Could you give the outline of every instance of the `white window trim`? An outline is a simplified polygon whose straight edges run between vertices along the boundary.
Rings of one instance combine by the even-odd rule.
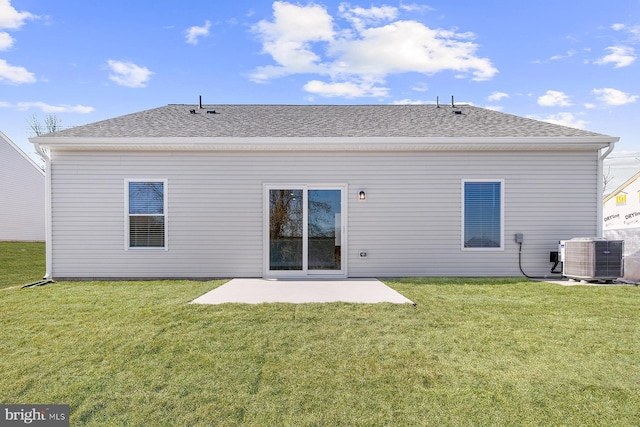
[[[152,179],[136,178],[134,179],[125,179],[124,186],[124,225],[124,241],[125,251],[168,251],[168,179]],[[129,193],[129,183],[133,182],[163,182],[163,212],[164,220],[164,247],[130,247],[130,236]]]
[[[475,252],[479,251],[484,252],[504,251],[504,227],[505,191],[505,179],[461,179],[461,234],[460,232],[461,239],[461,250]],[[465,247],[465,183],[468,182],[500,183],[500,241],[500,246],[496,248],[469,248]]]

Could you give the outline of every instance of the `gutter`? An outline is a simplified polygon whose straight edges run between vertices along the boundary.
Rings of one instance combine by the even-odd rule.
[[[603,196],[604,186],[603,177],[604,171],[604,159],[614,150],[616,142],[620,139],[616,139],[615,141],[610,142],[607,150],[599,156],[597,166],[597,215],[596,236],[603,237],[603,202],[604,194]]]
[[[46,270],[43,278],[45,282],[52,280],[52,263],[53,259],[52,242],[52,228],[51,224],[52,220],[51,197],[51,184],[52,180],[51,175],[51,159],[45,149],[41,147],[39,143],[34,142],[36,152],[45,162],[45,217],[46,265]]]
[[[583,137],[411,137],[165,137],[83,137],[43,136],[36,138],[41,145],[62,150],[121,151],[162,151],[261,152],[265,151],[328,152],[373,152],[470,151],[535,151],[539,152],[578,151],[593,151],[605,148],[613,142],[617,142],[619,138],[602,135]]]

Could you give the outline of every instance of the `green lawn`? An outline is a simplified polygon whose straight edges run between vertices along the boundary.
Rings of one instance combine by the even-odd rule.
[[[45,262],[45,247],[44,243],[6,242],[0,241],[0,290],[10,287],[22,286],[25,284],[41,281],[46,271]]]
[[[186,304],[224,281],[62,282],[25,290],[13,286],[38,280],[44,272],[42,244],[0,243],[0,330],[0,403],[58,403],[71,405],[71,424],[102,426],[429,426],[549,426],[638,426],[640,418],[640,287],[565,287],[516,279],[409,279],[386,282],[418,305],[284,304],[201,306]]]

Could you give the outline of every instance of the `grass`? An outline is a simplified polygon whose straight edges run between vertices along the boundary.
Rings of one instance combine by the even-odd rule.
[[[0,364],[0,403],[70,403],[72,425],[115,426],[213,425],[222,426],[444,426],[637,425],[640,418],[640,344],[639,287],[568,287],[511,279],[407,279],[386,282],[418,305],[282,304],[200,306],[186,303],[224,281],[63,282],[22,290],[8,285],[36,280],[43,270],[41,245],[35,244],[0,243],[2,272],[6,265],[18,265],[23,278],[0,279]],[[32,262],[11,259],[7,252],[20,258],[37,254]]]
[[[33,283],[41,280],[45,273],[45,245],[42,243],[20,242],[6,242],[0,241],[0,290],[11,287],[19,287],[29,283]]]

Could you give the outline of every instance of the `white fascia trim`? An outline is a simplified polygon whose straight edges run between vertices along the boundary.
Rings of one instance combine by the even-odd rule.
[[[92,137],[88,138],[40,137],[30,139],[31,142],[54,149],[73,150],[113,150],[192,151],[357,151],[522,151],[587,151],[598,150],[618,141],[618,137],[598,136],[584,136],[580,137],[427,137],[299,137],[267,137],[261,138],[227,137]]]

